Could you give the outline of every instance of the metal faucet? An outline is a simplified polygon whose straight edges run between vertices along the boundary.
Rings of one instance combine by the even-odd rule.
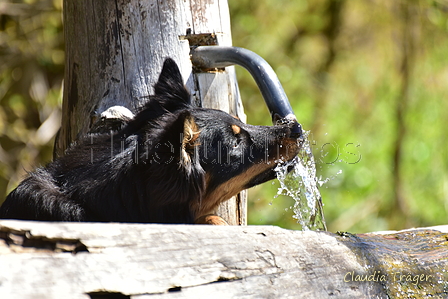
[[[302,130],[301,126],[298,122],[282,86],[276,74],[270,65],[261,57],[257,54],[247,49],[236,47],[214,46],[198,46],[191,51],[191,59],[194,66],[203,69],[224,68],[236,64],[241,66],[248,70],[254,79],[258,86],[271,114],[272,120],[274,124],[289,122],[293,123],[292,130],[292,135],[296,138],[302,138]]]

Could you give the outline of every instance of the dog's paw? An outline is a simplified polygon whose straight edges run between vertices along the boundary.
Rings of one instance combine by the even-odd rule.
[[[228,223],[222,218],[218,216],[213,214],[208,214],[210,215],[205,215],[200,217],[195,220],[195,224],[200,224],[219,225],[228,225]]]

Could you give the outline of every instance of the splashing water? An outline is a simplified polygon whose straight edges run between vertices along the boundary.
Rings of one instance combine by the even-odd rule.
[[[326,225],[324,217],[322,199],[317,184],[321,185],[327,181],[319,181],[316,177],[316,172],[315,163],[308,138],[309,132],[304,132],[304,140],[299,154],[291,161],[279,164],[275,169],[280,185],[278,189],[277,195],[286,195],[293,198],[295,202],[293,209],[294,213],[293,218],[297,219],[297,222],[302,226],[302,230],[326,230]]]

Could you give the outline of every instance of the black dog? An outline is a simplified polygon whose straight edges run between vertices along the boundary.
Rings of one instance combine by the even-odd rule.
[[[114,133],[102,133],[90,134],[69,149],[65,156],[32,173],[14,190],[10,193],[0,209],[0,218],[52,221],[101,221],[153,223],[194,223],[196,219],[212,212],[219,204],[247,188],[275,178],[274,168],[278,162],[292,159],[299,150],[298,136],[291,136],[290,129],[293,123],[269,127],[247,125],[228,114],[219,110],[196,108],[190,104],[190,96],[183,85],[182,77],[174,60],[166,59],[154,93],[141,111],[121,129]]]

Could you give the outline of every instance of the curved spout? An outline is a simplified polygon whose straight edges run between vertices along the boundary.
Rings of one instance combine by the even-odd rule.
[[[222,68],[236,64],[241,66],[248,70],[256,82],[259,88],[271,114],[273,123],[276,124],[278,121],[283,120],[294,122],[292,132],[299,137],[302,136],[302,130],[299,124],[281,84],[276,74],[269,64],[261,57],[252,51],[243,48],[235,47],[211,46],[200,46],[192,50],[191,57],[193,64],[197,67],[206,69],[215,68]]]

